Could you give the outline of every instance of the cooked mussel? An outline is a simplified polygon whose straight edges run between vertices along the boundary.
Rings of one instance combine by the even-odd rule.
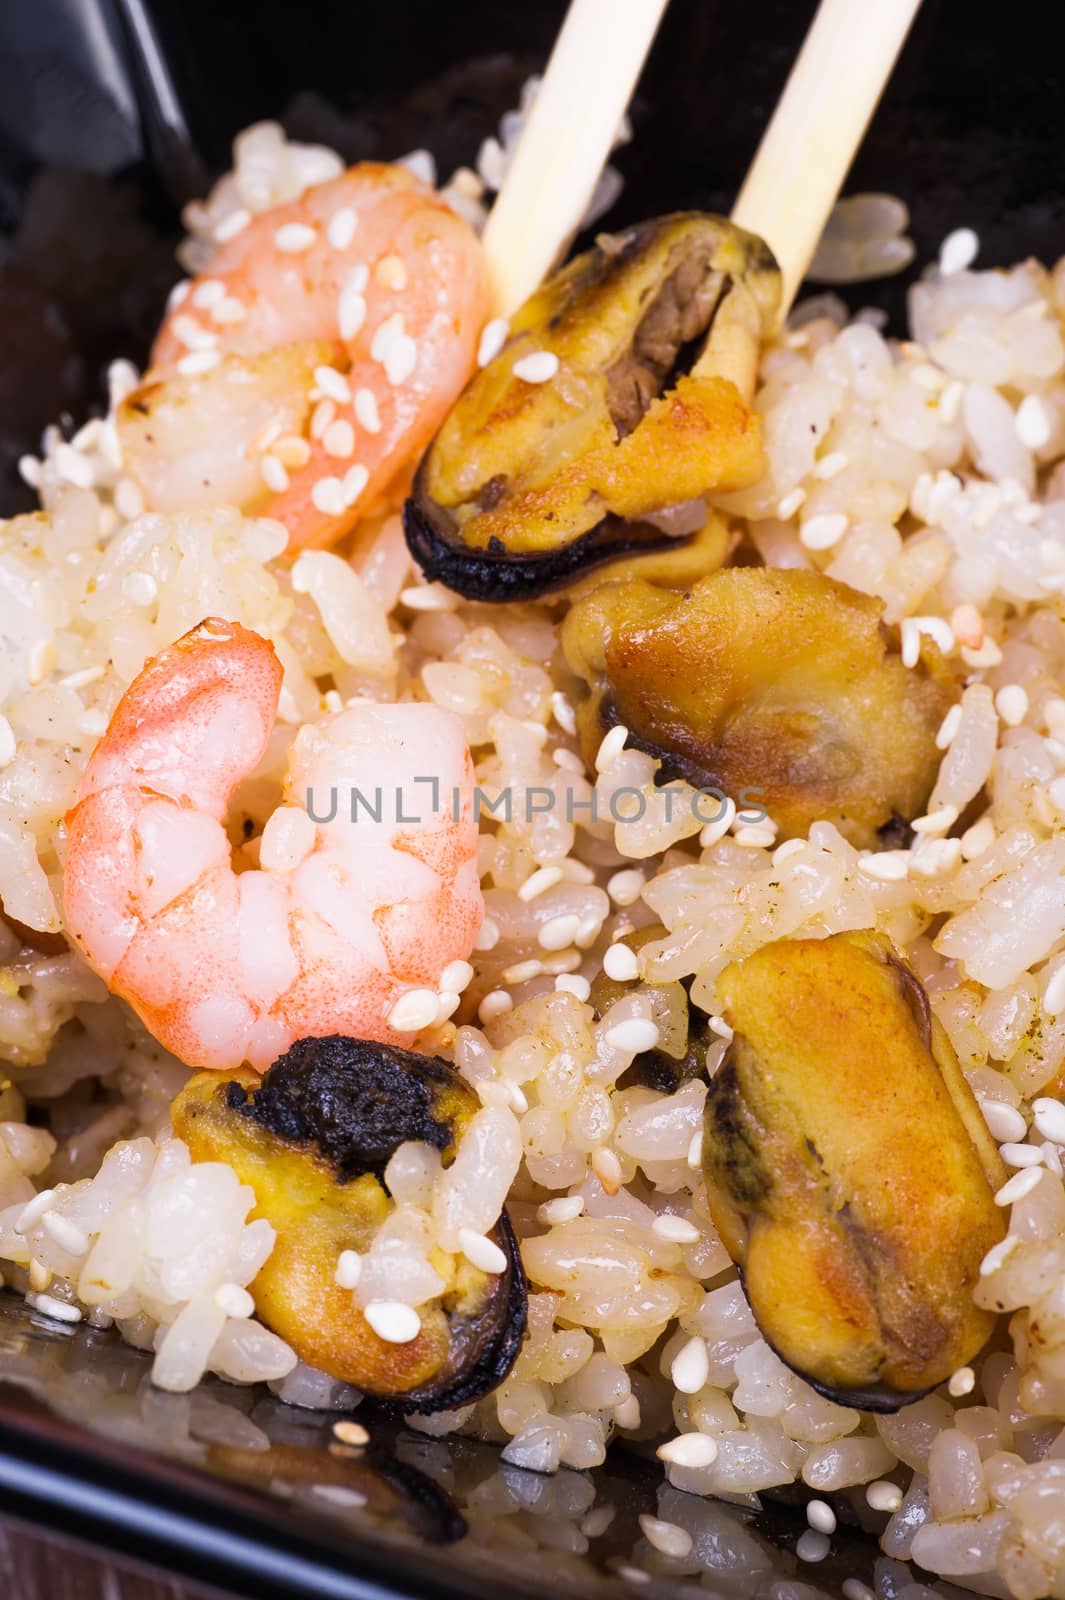
[[[708,1016],[690,1004],[690,979],[643,983],[641,989],[650,1001],[654,1018],[659,1028],[659,1041],[655,1047],[637,1055],[618,1084],[624,1088],[637,1084],[671,1094],[693,1078],[705,1076],[707,1052],[716,1037],[710,1029]],[[589,998],[598,1020],[613,1003],[632,991],[631,984],[610,977],[602,969],[592,983]],[[614,940],[637,953],[647,944],[666,937],[667,929],[657,922]]]
[[[993,1140],[919,980],[883,936],[865,932],[770,944],[724,970],[716,986],[735,1037],[706,1101],[703,1156],[710,1211],[723,1243],[739,1266],[754,1316],[766,1340],[787,1364],[833,1400],[865,1409],[893,1411],[914,1400],[976,1356],[991,1334],[995,1318],[972,1303],[982,1257],[1005,1233],[993,1190],[1007,1177]]]
[[[906,669],[881,620],[881,602],[813,571],[736,567],[703,578],[682,595],[642,581],[604,584],[580,600],[566,616],[560,637],[568,663],[591,691],[577,710],[583,749],[590,764],[608,726],[621,722],[629,731],[629,743],[662,759],[661,782],[675,777],[735,798],[753,790],[777,826],[779,839],[804,835],[815,820],[831,820],[856,847],[874,847],[881,829],[919,814],[930,794],[941,757],[935,735],[956,693],[939,656],[929,651],[915,669]]]
[[[780,272],[763,242],[713,215],[683,213],[645,222],[577,257],[536,292],[516,314],[503,350],[467,385],[419,468],[404,514],[408,545],[425,573],[472,599],[523,599],[568,583],[592,566],[692,537],[707,519],[698,504],[707,491],[748,485],[764,470],[759,421],[751,407],[760,343],[777,311]],[[655,518],[694,503],[695,515],[687,532]]]
[[[445,1169],[453,1160],[480,1102],[449,1064],[383,1045],[334,1036],[299,1041],[260,1078],[254,1072],[202,1073],[191,1079],[171,1108],[175,1132],[188,1143],[194,1160],[225,1160],[256,1194],[255,1216],[265,1217],[277,1231],[275,1247],[251,1288],[260,1319],[290,1343],[304,1361],[408,1412],[432,1411],[468,1403],[502,1382],[516,1358],[525,1327],[526,1288],[517,1245],[505,1210],[490,1237],[507,1259],[503,1271],[490,1273],[436,1247],[428,1260],[444,1286],[437,1295],[419,1306],[420,1330],[405,1343],[389,1342],[375,1332],[351,1294],[334,1281],[341,1251],[366,1252],[396,1206],[385,1185],[385,1169],[400,1144],[417,1140],[439,1150]]]

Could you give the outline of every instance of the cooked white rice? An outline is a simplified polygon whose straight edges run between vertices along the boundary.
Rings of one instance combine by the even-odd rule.
[[[591,822],[549,606],[479,607],[417,581],[394,513],[363,526],[349,550],[284,562],[282,528],[224,511],[167,517],[142,513],[109,419],[26,465],[44,508],[0,530],[0,892],[7,917],[43,934],[59,933],[65,816],[92,745],[143,660],[211,613],[235,618],[273,640],[286,670],[280,721],[265,765],[239,794],[233,843],[252,852],[269,811],[295,729],[359,696],[429,698],[464,718],[484,790],[513,789],[513,820],[482,824],[481,863],[487,908],[462,1021],[425,1030],[416,1047],[449,1055],[480,1096],[492,1132],[445,1183],[424,1153],[405,1146],[400,1228],[416,1305],[429,1249],[467,1224],[482,1231],[506,1189],[531,1282],[529,1336],[509,1380],[478,1405],[412,1423],[427,1434],[459,1429],[504,1444],[504,1460],[543,1471],[601,1463],[610,1437],[699,1436],[667,1465],[666,1509],[688,1493],[748,1495],[799,1480],[820,1495],[887,1478],[905,1496],[884,1533],[884,1550],[989,1594],[1065,1596],[1065,1120],[1058,1100],[1065,1034],[1065,269],[958,270],[948,258],[910,292],[911,341],[896,342],[828,296],[800,307],[764,359],[758,395],[770,465],[764,481],[718,503],[770,565],[816,568],[883,599],[906,644],[930,631],[969,675],[960,711],[943,725],[943,761],[930,808],[949,821],[976,806],[960,840],[935,823],[906,849],[869,858],[825,822],[782,850],[742,816],[704,830],[682,804],[667,819],[649,756],[616,749],[594,778],[601,821]],[[760,1337],[709,1218],[694,1146],[707,1086],[696,1080],[672,1095],[616,1086],[640,1042],[639,1022],[668,1026],[639,983],[596,1024],[585,994],[613,940],[655,920],[669,931],[641,952],[642,979],[692,979],[692,1000],[716,1014],[715,980],[725,964],[773,939],[876,927],[894,937],[919,971],[1008,1162],[1034,1175],[977,1290],[981,1303],[1003,1311],[1002,1341],[975,1373],[887,1419],[824,1401],[780,1363]],[[245,1221],[253,1197],[224,1166],[194,1165],[167,1128],[167,1102],[185,1077],[79,960],[0,924],[0,1050],[10,1065],[0,1124],[0,1252],[45,1312],[115,1319],[128,1339],[155,1348],[155,1381],[184,1390],[209,1369],[238,1381],[274,1378],[285,1398],[328,1406],[339,1391],[248,1316],[248,1285],[272,1244],[266,1223]],[[245,137],[237,170],[192,217],[197,268],[236,209],[259,210],[333,174],[338,158],[259,132]],[[614,824],[607,803],[623,785],[645,794],[643,817]],[[554,795],[555,807],[524,821],[523,792],[536,786]],[[28,1099],[59,1141],[23,1120]],[[111,375],[116,396],[134,380],[121,364]],[[722,1036],[707,1056],[711,1074],[727,1048]]]

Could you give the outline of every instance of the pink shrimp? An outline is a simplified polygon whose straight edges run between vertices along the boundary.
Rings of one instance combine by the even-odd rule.
[[[281,520],[290,532],[290,549],[333,544],[402,477],[443,420],[473,368],[479,333],[487,314],[487,281],[480,245],[471,228],[403,167],[366,163],[306,191],[300,199],[259,215],[218,251],[163,323],[144,382],[119,407],[117,421],[126,467],[154,510],[177,511],[227,503]]]
[[[152,660],[127,689],[85,771],[69,821],[64,900],[68,930],[96,972],[131,1005],[159,1041],[191,1066],[228,1069],[246,1062],[261,1071],[300,1037],[335,1033],[395,1043],[411,1040],[388,1020],[396,1001],[414,988],[439,991],[448,966],[467,958],[482,917],[469,749],[458,718],[428,704],[359,704],[299,732],[290,751],[282,803],[262,831],[259,868],[236,872],[224,824],[233,790],[262,760],[274,723],[281,683],[281,667],[269,642],[236,624],[208,619]]]

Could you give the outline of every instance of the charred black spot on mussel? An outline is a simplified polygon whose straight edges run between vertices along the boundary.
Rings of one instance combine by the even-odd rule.
[[[750,407],[761,340],[773,320],[779,296],[779,272],[763,242],[710,215],[685,213],[646,222],[580,256],[547,282],[515,315],[505,348],[472,379],[422,461],[403,515],[409,548],[426,575],[473,599],[524,599],[571,583],[581,574],[619,558],[636,559],[696,535],[663,529],[654,519],[677,505],[699,502],[708,491],[753,483],[763,468],[759,423]],[[542,384],[514,375],[515,363],[536,352],[557,357],[557,375]]]
[[[489,1235],[506,1260],[502,1272],[490,1273],[430,1242],[426,1259],[440,1281],[439,1292],[419,1306],[419,1332],[403,1343],[384,1340],[371,1326],[351,1292],[336,1283],[337,1261],[346,1249],[364,1255],[396,1207],[385,1183],[386,1167],[400,1145],[413,1140],[439,1152],[444,1170],[454,1159],[480,1102],[448,1062],[375,1043],[334,1036],[298,1041],[265,1075],[201,1073],[191,1080],[172,1106],[173,1126],[197,1160],[224,1160],[256,1194],[255,1216],[267,1219],[277,1234],[273,1251],[251,1287],[258,1315],[309,1364],[358,1387],[400,1413],[446,1409],[471,1402],[501,1383],[517,1358],[526,1323],[526,1285],[517,1243],[505,1210]]]
[[[865,932],[773,943],[723,970],[716,987],[734,1035],[727,1059],[709,1084],[702,1149],[709,1207],[720,1237],[735,1261],[760,1332],[782,1360],[820,1393],[842,1405],[884,1413],[907,1406],[978,1355],[994,1328],[994,1317],[972,1299],[983,1256],[1003,1237],[1004,1219],[993,1197],[1006,1172],[947,1038],[931,1012],[922,984],[883,936]]]

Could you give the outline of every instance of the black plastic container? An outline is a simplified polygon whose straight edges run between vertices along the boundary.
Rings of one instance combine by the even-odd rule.
[[[662,1480],[653,1460],[620,1454],[597,1472],[546,1479],[502,1465],[491,1447],[431,1439],[371,1418],[372,1446],[356,1451],[336,1441],[332,1417],[291,1410],[264,1393],[209,1383],[193,1401],[152,1391],[145,1358],[108,1335],[60,1327],[0,1295],[0,1510],[10,1515],[259,1600],[294,1595],[432,1597],[640,1592],[778,1600],[836,1594],[851,1576],[890,1596],[916,1575],[877,1556],[875,1515],[843,1507],[829,1556],[814,1567],[796,1559],[803,1497],[795,1491],[757,1507],[699,1506],[701,1548],[740,1551],[740,1571],[701,1581],[641,1545],[637,1515],[656,1509]],[[76,425],[100,399],[102,367],[115,354],[142,359],[175,267],[179,206],[225,166],[232,134],[254,119],[280,116],[292,133],[335,143],[351,160],[429,147],[444,172],[468,162],[545,57],[564,10],[561,0],[436,1],[278,0],[229,5],[203,0],[6,0],[0,21],[0,511],[31,503],[13,465],[57,415]],[[1065,12],[1040,0],[1017,0],[1007,9],[951,0],[926,0],[847,187],[898,193],[909,205],[920,265],[957,225],[978,230],[983,265],[1035,255],[1050,263],[1065,250]],[[616,156],[626,186],[606,226],[685,206],[727,212],[814,9],[808,0],[673,0],[633,106],[634,141]],[[852,305],[880,305],[901,333],[906,287],[910,274],[846,291]],[[42,185],[59,181],[80,203],[66,227],[41,219]]]

